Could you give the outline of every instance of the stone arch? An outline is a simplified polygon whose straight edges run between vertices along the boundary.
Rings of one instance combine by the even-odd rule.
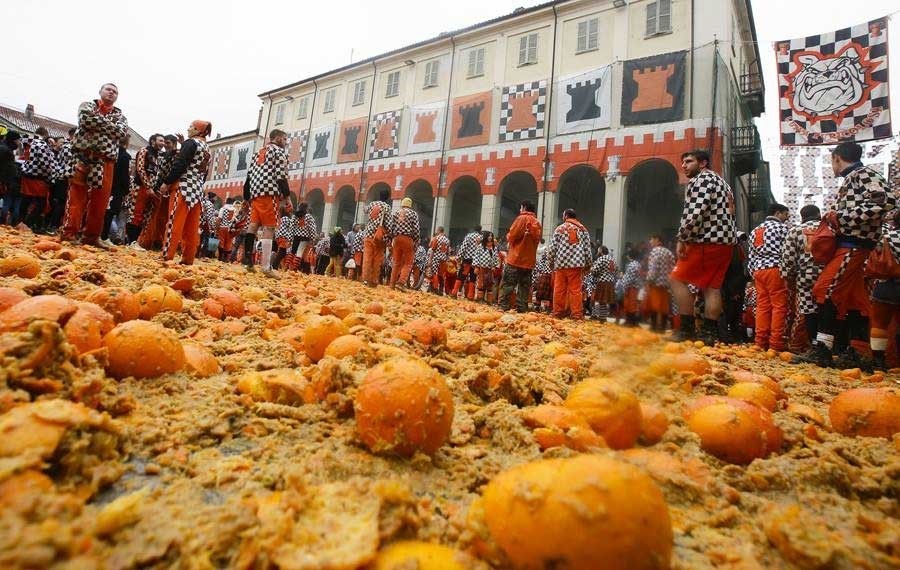
[[[480,183],[472,176],[463,176],[455,180],[450,186],[448,193],[449,223],[446,233],[454,247],[458,246],[465,234],[469,232],[473,226],[481,224],[482,195]]]
[[[322,189],[316,188],[306,192],[305,200],[309,206],[309,213],[311,213],[315,219],[319,227],[322,228],[324,224],[325,197]]]
[[[353,186],[345,185],[340,188],[335,196],[334,205],[334,223],[324,231],[331,232],[334,226],[339,226],[343,229],[345,234],[350,231],[355,221],[356,209],[356,190]]]
[[[431,234],[434,215],[434,202],[433,189],[430,183],[423,179],[417,179],[406,187],[405,196],[411,198],[413,202],[413,209],[419,214],[420,228],[420,239],[428,239]]]
[[[384,182],[379,182],[370,186],[366,194],[366,205],[378,199],[379,195],[382,190],[388,190],[390,193],[391,189],[390,186]],[[390,200],[387,202],[390,203]]]
[[[659,233],[669,243],[676,235],[683,206],[684,188],[679,182],[678,174],[675,168],[670,162],[660,159],[650,159],[640,163],[631,169],[626,182],[625,217],[625,226],[623,252],[631,245],[635,245],[645,241],[650,234]]]
[[[531,200],[536,206],[538,202],[537,181],[530,173],[523,171],[514,171],[504,177],[499,186],[496,218],[495,225],[495,236],[498,242],[505,240],[506,235],[513,222],[518,215],[520,203],[524,200]]]
[[[605,202],[605,192],[606,188],[605,179],[601,173],[595,168],[585,164],[569,167],[560,178],[558,189],[556,217],[552,222],[546,221],[552,227],[561,222],[563,212],[567,209],[571,208],[575,210],[581,223],[588,229],[592,240],[602,242]]]

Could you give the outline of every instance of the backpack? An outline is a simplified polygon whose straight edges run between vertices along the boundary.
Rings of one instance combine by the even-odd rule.
[[[894,257],[887,236],[882,240],[881,249],[877,248],[870,252],[865,268],[865,272],[866,276],[879,279],[890,279],[900,277],[900,265]]]
[[[821,264],[826,264],[833,258],[837,248],[837,214],[834,212],[828,212],[822,219],[818,227],[807,240],[809,251],[815,262]]]

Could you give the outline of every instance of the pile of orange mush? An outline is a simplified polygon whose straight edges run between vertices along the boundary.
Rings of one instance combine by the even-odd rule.
[[[370,289],[346,280],[290,273],[276,280],[204,259],[191,267],[163,265],[155,254],[121,249],[108,252],[5,229],[0,238],[0,568],[210,568],[334,570],[542,569],[771,568],[883,569],[900,567],[900,371],[827,370],[786,364],[779,355],[749,348],[675,344],[645,330],[498,311],[488,306],[415,292]]]

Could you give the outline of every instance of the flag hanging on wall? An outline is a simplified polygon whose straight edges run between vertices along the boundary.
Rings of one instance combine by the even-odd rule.
[[[334,124],[328,124],[312,130],[309,139],[309,147],[312,153],[309,163],[310,166],[321,166],[333,163],[333,152],[335,128]]]
[[[231,163],[234,164],[234,174],[240,174],[246,172],[254,153],[253,150],[254,145],[253,141],[234,146]]]
[[[338,140],[337,163],[356,161],[362,161],[366,135],[367,117],[342,121],[339,128],[340,130]]]
[[[374,159],[387,158],[399,155],[399,135],[401,111],[397,110],[377,114],[371,119],[370,130],[369,158]]]
[[[406,153],[432,152],[441,150],[441,137],[444,132],[445,102],[439,102],[412,107],[409,116],[410,125]]]
[[[229,173],[229,169],[231,162],[232,146],[228,146],[216,150],[213,156],[212,162],[213,166],[211,179],[214,180],[224,179],[228,177]]]
[[[815,145],[885,138],[891,136],[888,77],[888,41],[887,18],[881,18],[864,23],[822,34],[777,42],[775,46],[778,72],[781,145]]]
[[[547,81],[542,80],[503,87],[501,94],[499,128],[499,141],[504,142],[543,137],[546,121]]]
[[[683,119],[686,50],[625,61],[623,67],[623,85],[621,119],[622,125],[634,125],[674,121]]]
[[[289,133],[287,144],[288,160],[288,170],[294,170],[301,169],[305,160],[307,141],[307,132],[306,128]]]
[[[608,65],[589,72],[565,77],[558,80],[554,99],[557,110],[557,133],[570,133],[611,127],[611,99],[612,67]]]
[[[455,148],[487,144],[490,140],[492,105],[492,99],[493,91],[487,91],[482,93],[454,98],[451,113],[452,117],[450,147]]]

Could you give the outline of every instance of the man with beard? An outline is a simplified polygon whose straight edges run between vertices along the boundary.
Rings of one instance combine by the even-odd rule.
[[[160,159],[160,154],[164,147],[165,140],[162,134],[154,134],[150,137],[149,144],[138,152],[135,159],[135,169],[132,211],[131,216],[126,226],[126,244],[136,244],[146,218],[156,185]]]
[[[583,306],[582,289],[584,273],[590,270],[592,263],[589,232],[577,218],[576,210],[566,209],[563,213],[563,223],[555,228],[548,249],[548,260],[553,271],[553,299],[552,304],[553,316],[559,318],[567,316],[578,321],[583,318]]]
[[[127,120],[121,110],[114,105],[119,95],[117,85],[107,83],[100,87],[99,99],[82,103],[78,110],[78,127],[73,138],[73,174],[70,180],[64,227],[61,238],[65,241],[74,241],[80,232],[83,245],[100,246],[99,240],[112,188],[114,166],[118,155],[120,140],[128,134]]]
[[[147,250],[161,247],[168,221],[169,209],[169,196],[167,191],[162,190],[163,180],[169,173],[178,150],[179,141],[183,136],[182,135],[164,135],[164,152],[159,152],[157,156],[158,164],[155,183],[149,207],[144,216],[144,227],[139,236],[135,249],[143,249]]]

